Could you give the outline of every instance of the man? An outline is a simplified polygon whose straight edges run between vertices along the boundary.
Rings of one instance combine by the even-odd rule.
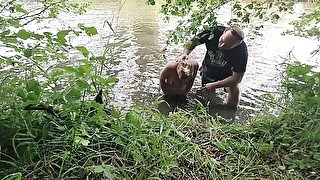
[[[182,60],[176,61],[171,61],[167,63],[163,69],[160,74],[160,86],[162,90],[165,95],[171,95],[186,96],[187,94],[190,90],[192,86],[197,73],[199,67],[198,63],[194,60],[193,60],[186,57]]]
[[[231,107],[237,107],[239,100],[239,89],[238,85],[241,81],[246,70],[248,55],[246,43],[243,41],[244,33],[240,27],[233,27],[229,28],[218,26],[209,30],[205,30],[188,41],[185,47],[183,54],[178,58],[182,60],[185,59],[190,52],[197,46],[205,43],[207,51],[200,70],[200,74],[202,77],[202,84],[207,92],[214,92],[216,88],[227,87],[228,90],[227,105]]]

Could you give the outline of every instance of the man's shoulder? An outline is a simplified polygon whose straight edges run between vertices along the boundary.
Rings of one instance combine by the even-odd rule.
[[[221,25],[217,25],[215,26],[209,27],[201,31],[202,32],[219,33],[220,33],[224,31],[226,27]]]
[[[225,28],[224,26],[215,26],[204,30],[199,33],[198,33],[196,37],[198,38],[201,43],[206,42],[209,40],[216,39],[216,40],[220,37],[223,32]]]
[[[212,28],[213,31],[223,32],[224,31],[226,27],[221,25],[218,25]]]
[[[247,56],[248,56],[248,52],[247,45],[245,41],[244,41],[239,45],[238,49],[238,53],[239,52],[244,55]]]

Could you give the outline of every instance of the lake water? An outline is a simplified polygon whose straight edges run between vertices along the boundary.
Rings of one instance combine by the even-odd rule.
[[[95,0],[92,6],[84,15],[78,16],[69,16],[61,17],[63,20],[74,25],[81,22],[88,26],[94,26],[98,29],[99,35],[92,38],[91,40],[87,39],[77,40],[77,43],[85,45],[92,51],[97,54],[101,54],[107,44],[110,49],[110,54],[109,58],[112,64],[108,69],[104,69],[106,76],[114,75],[118,77],[119,81],[109,93],[110,97],[113,101],[114,105],[122,109],[128,109],[137,103],[144,104],[149,104],[162,95],[159,86],[159,73],[165,63],[180,55],[183,50],[182,45],[169,45],[164,52],[167,31],[175,27],[175,23],[166,23],[160,13],[160,5],[152,6],[147,5],[144,0],[129,0],[125,1],[107,0]],[[299,3],[295,5],[295,13],[287,16],[281,20],[278,24],[264,23],[260,32],[263,36],[255,36],[248,28],[244,28],[246,35],[245,40],[248,46],[249,56],[247,70],[241,84],[241,99],[239,107],[237,111],[229,110],[222,108],[223,114],[228,114],[237,120],[247,119],[256,114],[262,106],[262,102],[260,96],[265,93],[276,93],[282,76],[282,72],[278,64],[282,62],[290,53],[293,58],[302,62],[314,65],[319,67],[318,61],[319,56],[311,57],[310,52],[315,49],[319,42],[310,39],[288,35],[282,37],[281,33],[287,29],[289,20],[295,19],[306,9],[310,8],[310,5],[305,3]],[[197,47],[190,55],[201,64],[205,53],[205,48],[203,45]],[[225,23],[231,15],[230,8],[226,7],[219,14],[220,23]],[[201,87],[199,73],[192,90],[187,101],[194,99],[196,90]],[[222,90],[217,91],[218,97],[223,99],[226,95]],[[112,24],[115,33],[107,26],[107,21]],[[210,107],[210,112],[214,114],[215,108]],[[175,104],[175,99],[171,101]]]

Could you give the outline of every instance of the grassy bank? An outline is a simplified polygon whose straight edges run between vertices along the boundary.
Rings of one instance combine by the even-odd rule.
[[[267,112],[252,120],[250,124],[226,124],[220,122],[219,117],[215,118],[209,116],[201,104],[192,111],[180,110],[167,116],[159,113],[156,108],[156,104],[152,107],[135,106],[130,112],[122,112],[112,109],[110,113],[106,113],[101,104],[91,103],[90,107],[94,106],[97,110],[95,114],[88,114],[83,107],[81,112],[74,105],[65,116],[59,118],[42,111],[25,111],[16,104],[1,110],[1,117],[0,126],[2,134],[1,142],[0,173],[2,177],[21,177],[29,179],[66,179],[70,178],[79,179],[100,179],[104,178],[117,179],[144,179],[148,178],[173,179],[273,179],[316,179],[320,172],[320,158],[319,97],[319,73],[312,73],[310,67],[294,63],[287,68],[287,78],[284,82],[285,93],[281,99],[284,105],[279,115]]]

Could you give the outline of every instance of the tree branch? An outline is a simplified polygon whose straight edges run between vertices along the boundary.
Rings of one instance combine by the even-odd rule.
[[[6,8],[15,1],[17,0],[12,0],[6,4],[0,11],[1,14],[5,9]]]
[[[17,18],[17,20],[20,20],[33,17],[38,16],[43,13],[47,10],[52,6],[59,3],[60,2],[56,2],[51,4],[47,6],[46,6],[39,12],[31,15],[27,15],[23,16]]]

